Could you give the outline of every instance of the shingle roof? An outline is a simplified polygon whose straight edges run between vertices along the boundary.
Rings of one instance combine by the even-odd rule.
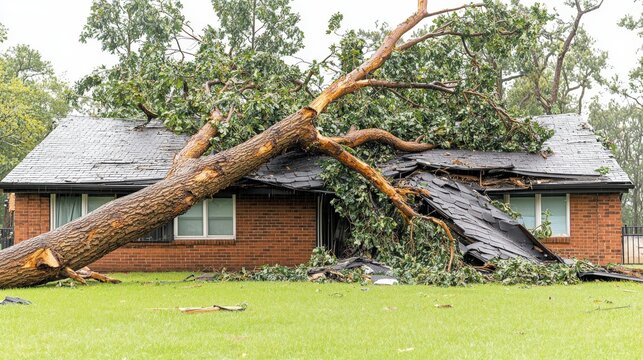
[[[425,198],[431,209],[436,211],[448,222],[452,224],[451,228],[455,228],[463,243],[461,249],[463,255],[473,257],[484,262],[496,258],[505,259],[519,256],[537,262],[548,260],[553,261],[561,260],[544,246],[522,225],[492,205],[488,197],[481,195],[468,186],[449,179],[424,172],[417,172],[404,181],[409,185],[427,189],[431,194]]]
[[[535,120],[544,126],[554,129],[556,133],[545,143],[544,148],[549,148],[554,152],[548,156],[521,152],[487,152],[464,150],[439,149],[410,154],[404,154],[380,167],[383,174],[388,177],[397,178],[419,169],[442,170],[457,172],[464,172],[506,173],[510,175],[523,175],[546,179],[530,183],[531,190],[550,189],[599,188],[603,190],[610,188],[621,191],[632,187],[631,181],[616,161],[610,151],[604,148],[589,125],[578,115],[539,116]],[[324,157],[302,154],[288,154],[276,158],[260,168],[251,178],[269,184],[299,190],[322,190],[323,184],[320,177],[321,171],[315,164]],[[522,189],[512,185],[485,186],[484,191],[509,191]],[[604,176],[595,170],[605,167],[609,170]]]
[[[14,169],[3,180],[0,186],[9,189],[13,186],[34,184],[98,184],[132,183],[143,186],[163,178],[170,166],[175,153],[184,146],[188,137],[171,133],[156,121],[139,131],[133,128],[140,123],[121,119],[105,119],[85,117],[68,117]],[[608,150],[599,142],[588,124],[578,115],[541,116],[534,120],[555,130],[554,136],[544,145],[554,152],[546,158],[538,154],[469,151],[465,150],[433,150],[412,154],[405,154],[381,167],[383,173],[388,176],[397,177],[421,168],[469,171],[504,172],[550,178],[542,187],[615,186],[622,190],[632,185],[629,179]],[[276,157],[245,178],[268,184],[297,190],[324,191],[319,162],[325,157],[302,153],[291,153]],[[607,167],[610,172],[601,176],[595,169]],[[515,190],[515,187],[506,187],[486,190]],[[537,190],[540,185],[535,184],[532,189]]]
[[[165,129],[160,122],[152,122],[142,129],[138,130],[133,129],[140,121],[71,116],[60,121],[59,125],[17,166],[3,179],[3,183],[34,184],[101,183],[118,182],[146,182],[160,180],[166,175],[175,153],[181,149],[187,140],[186,136],[176,135]]]
[[[544,145],[544,149],[550,148],[554,153],[545,157],[539,154],[535,154],[516,152],[485,152],[462,150],[444,150],[440,149],[413,154],[403,155],[403,160],[414,160],[424,167],[458,170],[493,170],[528,176],[560,178],[547,184],[557,184],[562,185],[599,183],[604,184],[631,184],[629,178],[616,161],[613,155],[598,140],[591,127],[581,116],[574,114],[543,116],[534,119],[544,126],[555,130],[554,134]],[[610,169],[605,175],[601,175],[596,169],[605,168]]]

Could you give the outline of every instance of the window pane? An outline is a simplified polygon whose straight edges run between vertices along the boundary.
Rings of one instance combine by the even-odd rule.
[[[234,215],[233,206],[233,198],[214,198],[208,200],[208,235],[234,235],[234,224],[233,219]]]
[[[513,211],[515,211],[521,214],[521,218],[517,219],[527,228],[532,228],[536,227],[535,204],[535,197],[533,196],[526,197],[510,196],[510,205]]]
[[[87,205],[87,213],[91,212],[95,210],[101,206],[111,201],[116,197],[112,196],[94,196],[90,195],[88,196]]]
[[[82,199],[81,195],[56,195],[55,202],[55,229],[82,216]]]
[[[545,221],[545,211],[549,210],[550,214],[549,219],[551,223],[552,235],[568,235],[569,233],[567,226],[567,196],[542,196],[541,198],[542,220]]]
[[[192,206],[185,214],[178,216],[178,229],[177,231],[179,236],[203,236],[203,202],[199,202]]]

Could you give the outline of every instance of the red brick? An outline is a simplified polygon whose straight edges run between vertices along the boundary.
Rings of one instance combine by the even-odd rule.
[[[306,262],[316,244],[316,199],[314,195],[265,196],[251,196],[242,194],[237,196],[236,204],[237,214],[237,240],[176,240],[171,243],[156,244],[134,243],[123,246],[89,266],[98,271],[167,271],[171,270],[202,271],[225,268],[231,270],[237,270],[243,267],[251,269],[266,264],[278,264],[292,266]],[[15,237],[18,242],[49,231],[49,195],[27,194],[16,194]]]

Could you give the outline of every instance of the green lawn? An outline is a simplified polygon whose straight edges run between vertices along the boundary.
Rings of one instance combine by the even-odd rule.
[[[97,284],[74,288],[43,287],[28,289],[0,290],[0,300],[7,296],[18,296],[33,301],[31,306],[0,306],[0,354],[2,359],[134,359],[303,358],[449,359],[460,358],[607,358],[616,359],[641,358],[643,346],[643,286],[631,283],[592,283],[570,286],[530,287],[490,285],[480,285],[464,288],[441,288],[422,286],[365,287],[355,284],[328,284],[268,282],[206,283],[180,282],[186,273],[156,273],[152,274],[115,274],[125,282],[119,285]],[[248,306],[245,312],[185,315],[174,307],[243,304]],[[450,304],[453,308],[435,308],[436,304]]]

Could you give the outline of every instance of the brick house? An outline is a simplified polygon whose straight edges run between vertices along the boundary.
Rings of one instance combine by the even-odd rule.
[[[488,253],[478,258],[484,260],[495,254],[502,257],[513,244],[498,243],[499,238],[520,243],[524,250],[548,254],[549,249],[563,257],[585,258],[600,263],[621,262],[621,194],[632,187],[630,180],[582,118],[573,114],[538,118],[539,123],[554,128],[555,134],[544,146],[553,152],[548,155],[521,153],[482,152],[458,150],[435,150],[414,154],[405,154],[380,168],[385,175],[401,180],[418,173],[431,174],[433,199],[427,202],[461,231],[455,231],[463,237],[472,239],[469,246],[472,254]],[[280,156],[214,197],[198,203],[187,212],[147,236],[116,250],[91,266],[97,270],[124,271],[195,270],[250,268],[266,264],[296,265],[307,261],[313,248],[320,245],[333,246],[349,226],[335,214],[328,202],[332,196],[324,187],[320,175],[319,156],[294,152]],[[129,120],[70,117],[61,121],[58,127],[0,182],[0,189],[13,195],[15,239],[17,243],[51,230],[86,214],[117,197],[124,196],[162,179],[169,168],[174,154],[186,143],[187,137],[170,133],[159,123],[152,123],[142,129],[133,129],[137,123]],[[506,201],[523,216],[517,222],[507,218],[487,204],[488,198],[479,194]],[[546,218],[550,219],[553,236],[541,245],[523,229],[539,226]],[[527,242],[515,240],[518,233],[529,238]],[[451,192],[441,192],[434,184],[449,188]],[[465,201],[475,202],[476,208]]]

